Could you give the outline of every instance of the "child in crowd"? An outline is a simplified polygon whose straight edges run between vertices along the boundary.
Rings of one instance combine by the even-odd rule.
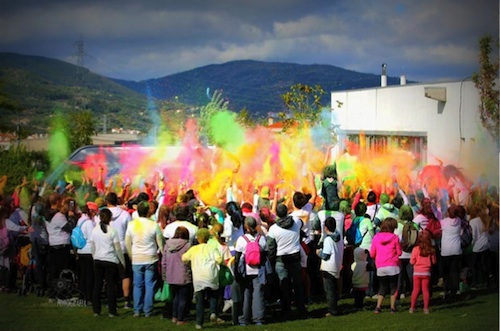
[[[222,255],[220,254],[220,250],[212,245],[206,245],[210,237],[210,233],[208,229],[202,228],[197,231],[196,238],[199,244],[191,247],[186,253],[182,255],[182,261],[186,263],[190,262],[191,266],[196,304],[196,329],[201,329],[204,321],[204,304],[205,296],[208,297],[210,306],[210,320],[213,322],[219,321],[216,314],[219,284],[218,274],[219,270],[219,266],[223,261]]]
[[[336,220],[332,217],[328,217],[325,221],[325,228],[326,236],[323,243],[323,248],[319,249],[317,253],[321,260],[320,272],[323,278],[323,284],[327,302],[328,310],[326,317],[338,315],[337,305],[339,297],[338,282],[340,275],[340,271],[342,267],[343,245],[340,234],[336,230]]]
[[[169,284],[173,296],[172,305],[172,322],[178,325],[185,325],[186,308],[189,312],[189,302],[191,294],[192,280],[191,269],[181,261],[182,256],[191,246],[189,239],[189,232],[187,228],[180,226],[176,228],[173,238],[167,240],[165,244],[162,259],[162,275],[163,281]]]
[[[354,261],[351,266],[352,274],[352,284],[354,300],[354,305],[356,310],[363,310],[363,303],[366,292],[368,288],[369,282],[369,272],[372,269],[367,261],[368,251],[360,247],[356,247],[354,251]]]
[[[421,290],[423,294],[424,314],[429,314],[429,309],[431,270],[432,265],[436,263],[436,253],[431,240],[431,233],[426,230],[421,232],[418,241],[418,245],[413,248],[410,263],[414,266],[413,279],[413,289],[411,299],[411,305],[408,313],[414,313],[417,299]]]

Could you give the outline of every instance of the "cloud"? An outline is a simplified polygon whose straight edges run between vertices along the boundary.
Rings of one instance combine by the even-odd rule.
[[[163,76],[205,65],[241,59],[251,59],[267,61],[284,61],[305,64],[329,64],[359,71],[379,73],[380,63],[386,62],[393,73],[418,72],[428,79],[439,79],[439,75],[449,77],[460,77],[477,66],[478,39],[487,32],[498,38],[498,0],[471,1],[465,0],[416,1],[404,0],[352,1],[252,0],[214,1],[195,0],[179,1],[169,0],[145,1],[119,0],[72,2],[60,0],[35,1],[31,0],[0,5],[0,50],[72,60],[76,50],[73,44],[82,33],[85,43],[85,50],[90,56],[84,60],[90,70],[114,77],[137,80]]]

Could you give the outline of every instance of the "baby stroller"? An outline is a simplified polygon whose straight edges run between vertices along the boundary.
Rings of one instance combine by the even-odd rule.
[[[54,280],[54,288],[56,292],[56,296],[58,299],[65,300],[73,298],[79,296],[80,292],[77,287],[76,277],[74,272],[70,269],[65,269],[60,272],[59,278]]]

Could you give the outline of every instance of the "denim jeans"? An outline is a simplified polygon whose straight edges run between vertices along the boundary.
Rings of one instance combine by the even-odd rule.
[[[337,315],[337,309],[339,297],[338,282],[339,280],[329,273],[321,270],[321,274],[323,279],[323,283],[327,304],[328,312],[333,315]]]
[[[204,300],[206,295],[209,301],[210,309],[210,314],[217,314],[216,309],[217,311],[217,306],[218,290],[215,290],[208,288],[197,292],[195,292],[196,306],[196,324],[202,326],[204,321]]]
[[[191,298],[189,295],[191,293],[190,288],[193,285],[190,283],[186,285],[175,285],[171,284],[170,287],[173,296],[172,307],[172,317],[177,319],[180,321],[184,321],[186,312],[186,307],[189,308],[188,303]]]
[[[257,276],[246,276],[241,285],[244,297],[243,306],[243,314],[239,316],[239,324],[250,324],[252,320],[256,323],[263,323],[265,313],[264,292],[264,288],[262,284]]]
[[[133,275],[133,283],[134,313],[140,313],[142,310],[146,316],[150,316],[153,310],[154,301],[154,293],[157,275],[157,262],[150,264],[132,265]]]

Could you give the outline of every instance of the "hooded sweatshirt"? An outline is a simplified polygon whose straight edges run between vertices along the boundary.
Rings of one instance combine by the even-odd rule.
[[[354,261],[351,266],[352,274],[352,284],[353,288],[361,290],[367,290],[369,283],[369,276],[368,269],[367,254],[366,250],[360,247],[356,247],[354,251]]]
[[[164,275],[164,279],[168,284],[181,285],[192,283],[191,268],[181,260],[182,256],[191,246],[188,240],[178,238],[167,240],[164,247],[162,259],[162,274]]]
[[[441,246],[441,256],[449,256],[460,255],[462,254],[460,234],[461,234],[461,222],[460,218],[453,218],[447,217],[440,221],[442,231]]]
[[[413,272],[413,276],[431,276],[431,269],[432,265],[436,263],[436,255],[435,253],[431,255],[425,257],[420,255],[420,246],[415,246],[412,251],[410,262],[413,266],[414,271]]]
[[[300,252],[300,224],[294,221],[293,217],[289,216],[278,219],[275,224],[270,227],[268,234],[268,248],[270,257],[288,255]]]
[[[375,217],[381,222],[387,218],[390,217],[397,219],[398,219],[398,210],[393,204],[389,203],[384,203],[379,209]]]
[[[131,220],[130,214],[125,210],[118,206],[112,206],[107,208],[112,212],[112,218],[110,224],[117,232],[119,237],[122,250],[125,254],[127,251],[125,245],[125,235],[127,228],[128,224]]]
[[[327,272],[336,278],[339,278],[342,267],[342,262],[344,246],[339,233],[335,231],[334,233],[331,233],[324,238],[323,247],[320,251],[319,256],[321,259],[321,263],[320,270]]]
[[[372,243],[370,254],[374,259],[377,270],[381,268],[388,267],[399,267],[399,257],[402,252],[399,241],[399,238],[396,234],[387,232],[378,232],[374,237]]]

